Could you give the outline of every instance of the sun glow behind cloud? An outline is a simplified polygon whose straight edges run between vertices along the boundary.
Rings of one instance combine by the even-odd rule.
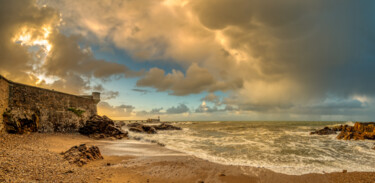
[[[37,46],[39,51],[35,56],[40,62],[35,63],[31,66],[35,69],[39,68],[44,63],[52,48],[52,44],[50,43],[48,39],[51,34],[52,30],[51,26],[43,26],[40,30],[37,29],[26,27],[21,28],[17,34],[13,37],[12,41],[16,43],[26,47],[30,47]],[[48,83],[46,84],[53,83],[56,79],[57,78],[48,77],[43,74],[35,73],[33,73],[38,79],[35,84],[38,85],[42,83],[43,82]]]
[[[18,34],[13,38],[13,42],[18,43],[21,45],[28,46],[40,46],[44,51],[47,56],[52,47],[48,40],[49,36],[51,33],[51,28],[50,26],[46,26],[41,29],[43,30],[37,30],[26,27],[21,28]]]

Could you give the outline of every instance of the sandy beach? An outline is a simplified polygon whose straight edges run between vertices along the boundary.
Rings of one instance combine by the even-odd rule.
[[[266,169],[252,167],[223,165],[211,162],[178,152],[169,150],[156,144],[151,144],[143,143],[132,140],[108,141],[110,140],[94,140],[78,134],[46,134],[34,133],[27,135],[16,135],[4,134],[0,136],[0,182],[130,182],[154,182],[158,183],[171,182],[231,182],[235,183],[248,182],[309,182],[313,183],[318,182],[375,182],[375,172],[343,172],[319,174],[307,174],[298,176],[276,173]],[[91,162],[81,168],[74,164],[69,164],[60,154],[71,147],[83,143],[90,145],[95,145],[99,147],[104,159]]]

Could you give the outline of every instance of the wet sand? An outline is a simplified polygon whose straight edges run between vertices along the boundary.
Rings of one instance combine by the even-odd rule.
[[[345,173],[339,172],[335,173],[295,175],[287,175],[274,172],[266,169],[260,168],[241,166],[222,165],[204,160],[178,152],[167,149],[156,144],[149,144],[131,140],[112,141],[102,140],[94,140],[78,134],[42,134],[37,133],[26,135],[0,135],[0,182],[126,182],[154,182],[158,183],[175,182],[229,182],[238,183],[245,182],[249,183],[254,182],[273,182],[277,183],[304,182],[308,183],[325,182],[375,182],[375,172],[351,172]],[[67,150],[71,147],[82,143],[99,146],[104,159],[95,161],[81,167],[69,163],[63,159],[60,153]]]

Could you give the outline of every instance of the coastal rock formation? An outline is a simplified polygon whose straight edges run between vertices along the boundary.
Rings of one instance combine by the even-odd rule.
[[[332,128],[326,127],[322,128],[324,129],[317,130],[315,131],[310,133],[310,135],[315,135],[313,134],[320,135],[325,135],[336,134],[336,131],[338,131]]]
[[[132,123],[127,125],[129,127],[129,131],[131,131],[141,133],[156,134],[157,132],[157,130],[181,130],[181,128],[179,127],[174,126],[169,124],[163,123],[159,125],[152,125],[154,126],[145,125],[138,123]]]
[[[125,137],[127,137],[127,132],[122,131],[120,128],[116,127],[114,123],[111,119],[106,116],[102,117],[98,115],[94,115],[87,121],[86,122],[85,126],[79,129],[79,132],[84,135],[88,135],[90,137],[99,139],[102,138],[113,137],[117,139],[121,139]]]
[[[343,125],[332,127],[333,128],[326,127],[320,130],[316,130],[316,131],[310,133],[311,135],[315,134],[319,135],[323,135],[336,134],[337,131],[341,131],[337,136],[338,139],[351,140],[351,139],[356,140],[363,140],[367,139],[371,140],[375,140],[375,122],[371,122],[365,123],[356,122],[353,126]]]
[[[139,123],[133,123],[128,125],[129,129],[129,131],[131,131],[141,133],[156,134],[157,132],[155,128],[151,126],[145,125],[143,125]]]
[[[82,166],[88,163],[88,162],[100,159],[104,159],[103,158],[98,147],[96,146],[87,147],[86,144],[80,144],[82,145],[71,147],[68,151],[61,153],[64,157],[64,159],[68,160],[69,162],[70,163],[75,164],[81,167]]]
[[[8,110],[3,113],[3,118],[5,126],[6,131],[9,133],[22,134],[26,133],[34,132],[38,131],[39,123],[39,118],[37,114],[29,112],[24,111],[26,112],[12,111]]]
[[[363,139],[375,140],[375,122],[363,123],[356,122],[354,126],[347,126],[347,127],[342,129],[341,133],[337,136],[338,139],[351,140],[351,139],[358,140],[365,140]]]
[[[181,130],[181,128],[179,127],[174,126],[169,124],[163,123],[161,124],[153,127],[157,130]]]

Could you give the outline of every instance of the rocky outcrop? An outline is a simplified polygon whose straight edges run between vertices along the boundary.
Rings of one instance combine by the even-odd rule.
[[[375,122],[363,123],[356,122],[354,126],[347,126],[347,127],[342,129],[340,133],[337,137],[338,139],[351,140],[351,139],[356,140],[363,140],[367,139],[371,140],[375,140]]]
[[[317,130],[313,132],[310,133],[310,135],[316,135],[314,134],[319,135],[327,135],[336,134],[336,130],[332,128],[326,127],[322,128],[324,129]]]
[[[157,132],[156,130],[153,126],[143,125],[139,123],[133,123],[128,125],[129,129],[129,131],[141,133],[156,134]]]
[[[5,128],[8,133],[21,134],[25,134],[32,132],[36,132],[38,131],[39,123],[39,116],[38,114],[24,111],[25,112],[13,111],[8,110],[3,113],[3,118],[5,126]]]
[[[88,162],[100,159],[104,159],[103,158],[98,147],[96,146],[87,147],[86,144],[80,144],[82,145],[71,147],[68,151],[61,153],[68,162],[69,160],[69,163],[75,164],[81,167],[82,166],[88,163]]]
[[[98,115],[94,115],[89,119],[83,127],[79,129],[79,132],[84,135],[88,135],[90,137],[98,139],[102,138],[106,138],[110,137],[118,139],[123,139],[121,138],[127,137],[127,132],[124,131],[117,127],[111,119],[106,116],[102,117]]]
[[[319,135],[323,135],[336,134],[337,131],[341,131],[337,136],[338,139],[349,140],[363,140],[367,139],[371,140],[375,140],[375,122],[371,122],[365,123],[356,122],[353,126],[343,125],[332,127],[333,128],[326,127],[320,130],[316,130],[316,131],[310,133],[311,135],[315,134]]]
[[[174,126],[169,124],[163,123],[159,125],[152,125],[152,126],[140,124],[141,123],[132,123],[127,125],[128,128],[129,126],[129,131],[131,131],[141,133],[156,134],[158,130],[181,130],[181,128],[179,127]]]
[[[181,130],[181,128],[179,127],[174,126],[169,124],[163,123],[161,124],[153,127],[157,130]]]

